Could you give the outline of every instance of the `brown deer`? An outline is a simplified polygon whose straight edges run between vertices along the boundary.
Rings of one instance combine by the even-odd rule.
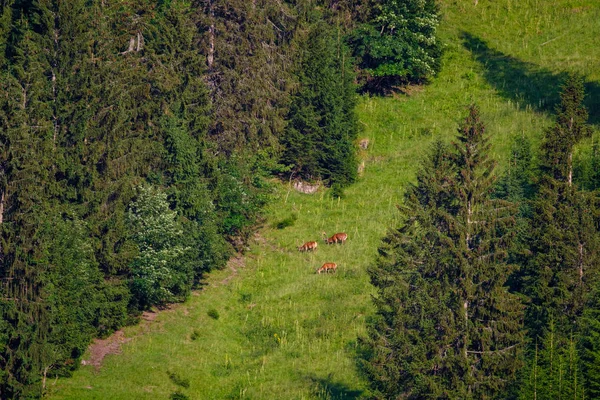
[[[319,274],[322,272],[328,273],[329,271],[336,272],[337,264],[335,263],[324,263],[322,267],[319,268],[319,269],[315,272]]]
[[[298,247],[298,251],[311,251],[316,249],[318,245],[318,243],[314,241],[310,241],[305,243],[301,246]]]
[[[340,243],[344,244],[347,238],[347,234],[345,233],[337,233],[332,236],[328,238],[325,232],[322,232],[323,235],[325,243],[328,244]]]

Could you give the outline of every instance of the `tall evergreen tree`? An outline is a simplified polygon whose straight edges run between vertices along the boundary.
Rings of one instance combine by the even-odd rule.
[[[531,305],[528,309],[528,322],[532,336],[542,335],[550,319],[555,321],[557,330],[566,341],[584,309],[590,291],[598,282],[599,249],[600,241],[594,219],[595,201],[590,195],[578,190],[572,179],[572,154],[574,145],[591,131],[586,123],[587,112],[582,105],[584,95],[581,80],[570,76],[561,94],[561,102],[557,107],[557,120],[554,126],[546,130],[542,150],[542,162],[544,174],[540,181],[538,195],[532,203],[531,232],[530,246],[531,256],[526,264],[522,286],[526,294],[531,297]]]
[[[584,389],[583,382],[583,375],[581,370],[577,348],[576,338],[572,336],[567,340],[563,340],[551,321],[547,332],[540,338],[540,343],[535,345],[534,350],[529,354],[523,374],[524,378],[518,392],[518,398],[524,400],[529,399],[550,400],[563,398],[576,400],[589,398]]]
[[[570,75],[562,88],[561,101],[556,108],[556,122],[546,133],[542,149],[544,156],[544,171],[554,179],[572,185],[573,179],[573,148],[581,139],[590,137],[592,132],[591,127],[587,124],[588,112],[583,104],[584,96],[583,78],[576,75]]]
[[[43,290],[46,266],[42,261],[44,247],[51,238],[40,229],[40,224],[51,211],[51,205],[48,198],[54,184],[51,168],[54,161],[55,149],[53,145],[52,100],[49,81],[50,65],[46,57],[43,38],[50,28],[42,17],[46,11],[44,4],[24,4],[15,5],[11,40],[7,43],[6,52],[10,66],[6,71],[2,89],[6,95],[2,97],[0,127],[2,132],[5,156],[2,173],[2,219],[1,228],[3,256],[0,261],[0,277],[2,281],[2,301],[8,303],[2,308],[5,327],[6,346],[0,350],[0,368],[6,372],[0,385],[0,396],[8,398],[23,398],[39,396],[41,392],[38,386],[30,385],[39,380],[43,367],[49,362],[44,339],[49,325],[49,316]]]
[[[580,349],[581,370],[584,379],[583,382],[586,398],[600,398],[600,294],[597,288],[592,293],[591,298],[586,308],[583,313],[580,323],[581,336]]]
[[[291,39],[292,14],[285,3],[272,0],[196,0],[194,6],[198,13],[197,18],[204,37],[203,49],[207,62],[207,81],[213,106],[212,117],[209,134],[216,147],[215,152],[230,154],[235,151],[262,150],[268,153],[278,148],[278,140],[283,130],[288,88],[291,82],[289,72],[290,60],[286,55],[285,43]]]
[[[454,151],[449,155],[439,144],[418,178],[418,185],[407,192],[404,207],[406,218],[402,227],[387,236],[377,265],[370,270],[371,280],[379,291],[375,301],[378,312],[376,323],[369,328],[370,338],[366,341],[371,352],[366,370],[374,387],[382,397],[431,398],[492,398],[502,393],[514,378],[520,363],[520,354],[523,340],[522,307],[517,296],[508,292],[505,283],[513,267],[506,262],[507,250],[511,240],[510,228],[514,222],[514,206],[507,202],[491,198],[493,183],[493,162],[486,157],[489,146],[476,108],[472,107],[467,118],[460,128],[457,143],[453,144]]]
[[[298,72],[299,78],[298,92],[293,95],[288,119],[289,123],[282,141],[284,147],[282,162],[291,167],[296,176],[306,179],[322,179],[331,184],[347,185],[356,179],[356,159],[353,142],[357,135],[357,120],[354,112],[355,98],[350,59],[344,46],[339,37],[339,33],[329,27],[323,22],[318,22],[311,26],[307,35],[301,39],[302,57]]]

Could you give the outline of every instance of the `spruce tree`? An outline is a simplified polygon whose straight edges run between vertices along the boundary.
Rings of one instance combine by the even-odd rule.
[[[556,123],[546,131],[542,151],[544,155],[544,171],[553,179],[573,185],[573,148],[580,140],[591,136],[592,128],[587,124],[588,112],[583,104],[584,96],[583,80],[580,76],[571,74],[563,86],[560,96],[561,100],[556,109]]]
[[[600,293],[596,288],[591,296],[591,299],[583,313],[580,323],[581,328],[580,357],[581,369],[584,379],[583,383],[586,397],[591,399],[600,398]]]
[[[523,340],[522,321],[523,312],[519,299],[508,291],[504,284],[513,267],[506,263],[507,249],[511,240],[510,229],[513,223],[514,206],[507,202],[491,198],[493,179],[493,163],[487,158],[488,144],[476,107],[472,107],[466,120],[461,126],[457,142],[449,154],[439,143],[417,178],[418,184],[407,192],[404,206],[405,220],[400,229],[392,231],[385,239],[378,262],[370,271],[371,280],[378,290],[375,302],[378,312],[376,322],[369,328],[367,373],[378,395],[387,398],[399,397],[416,398],[492,398],[501,394],[514,378],[520,363],[520,354]]]
[[[6,52],[10,66],[6,71],[2,89],[0,129],[2,135],[4,159],[2,165],[2,220],[0,224],[3,254],[0,260],[0,277],[2,281],[2,298],[6,305],[2,309],[7,345],[0,350],[0,369],[5,371],[0,387],[0,396],[6,398],[23,398],[40,396],[41,392],[39,382],[44,366],[52,361],[45,345],[45,338],[49,323],[49,315],[45,301],[44,284],[46,266],[43,262],[43,248],[51,238],[40,229],[40,224],[52,209],[48,197],[55,183],[51,171],[54,159],[51,86],[47,78],[50,74],[50,67],[44,47],[44,35],[49,28],[40,16],[46,11],[43,4],[26,4],[15,5],[13,11],[15,18],[11,40],[7,43]]]
[[[548,329],[527,357],[526,364],[523,374],[523,379],[518,392],[518,398],[524,400],[532,399],[547,400],[561,399],[561,398],[578,400],[579,399],[594,398],[585,393],[584,381],[577,349],[576,337],[572,336],[564,341],[556,330],[554,324],[550,321]]]
[[[248,157],[256,151],[261,150],[272,157],[277,154],[278,141],[283,131],[288,89],[291,82],[289,71],[290,59],[285,48],[291,37],[291,28],[294,24],[292,14],[285,3],[272,0],[195,0],[193,7],[197,12],[196,19],[203,37],[201,50],[206,57],[206,78],[213,106],[209,134],[217,152],[228,154],[241,150]]]
[[[339,39],[339,33],[329,27],[323,21],[312,24],[307,35],[301,39],[302,57],[298,72],[299,78],[298,91],[292,97],[292,102],[288,116],[289,123],[282,141],[284,148],[281,162],[290,167],[296,176],[308,180],[322,179],[329,184],[337,184],[344,186],[355,181],[357,165],[353,142],[357,135],[357,120],[354,112],[355,98],[350,60],[343,44]]]
[[[590,291],[598,282],[599,249],[600,241],[594,220],[595,198],[581,191],[573,184],[572,167],[573,148],[580,139],[588,135],[590,128],[586,124],[587,112],[582,105],[584,95],[581,79],[571,76],[561,92],[561,102],[557,107],[557,120],[554,126],[546,130],[542,150],[542,163],[544,174],[540,180],[538,194],[532,203],[530,255],[525,267],[522,287],[531,300],[531,304],[528,308],[528,322],[532,339],[543,334],[549,320],[555,321],[557,331],[567,340],[584,309]]]

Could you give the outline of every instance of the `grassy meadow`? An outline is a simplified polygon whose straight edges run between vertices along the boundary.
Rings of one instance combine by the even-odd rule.
[[[343,199],[333,199],[326,190],[313,195],[300,194],[285,184],[275,183],[274,199],[265,213],[266,220],[242,261],[229,268],[211,273],[204,287],[185,302],[160,313],[154,321],[126,328],[122,353],[106,357],[100,370],[84,365],[70,378],[48,381],[48,399],[168,399],[176,391],[192,399],[356,399],[366,394],[366,384],[357,369],[357,338],[365,333],[365,323],[373,312],[370,297],[373,292],[365,269],[375,260],[382,235],[399,220],[397,207],[405,187],[414,179],[415,171],[433,138],[451,139],[469,104],[478,103],[493,144],[493,155],[505,169],[512,137],[526,134],[537,144],[544,128],[552,123],[551,111],[566,72],[578,71],[586,77],[591,120],[597,126],[600,121],[600,49],[595,42],[600,36],[600,4],[595,0],[478,0],[441,0],[443,19],[440,29],[446,48],[443,70],[431,84],[385,98],[361,97],[358,109],[363,138],[370,138],[370,148],[360,153],[366,168],[358,183],[347,189]],[[320,233],[348,232],[346,245],[324,245]],[[307,240],[320,241],[315,253],[299,253],[295,248]],[[325,261],[338,263],[336,274],[314,274]],[[295,215],[294,225],[278,230],[276,224]]]

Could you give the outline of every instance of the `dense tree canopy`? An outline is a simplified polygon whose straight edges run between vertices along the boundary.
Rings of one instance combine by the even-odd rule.
[[[320,177],[332,183],[351,184],[357,169],[352,142],[356,134],[352,61],[345,49],[340,32],[324,29],[323,17],[347,27],[370,13],[371,3],[363,0],[355,13],[353,2],[324,5],[324,14],[316,13],[315,2],[197,0],[107,2],[76,0],[67,2],[6,0],[0,11],[0,288],[0,397],[28,398],[42,395],[47,377],[70,373],[93,336],[105,335],[131,321],[136,314],[153,305],[182,300],[207,271],[224,265],[234,249],[242,249],[268,197],[267,173],[286,170],[280,163],[282,153],[292,154],[299,146],[290,133],[308,107],[315,107],[316,131],[303,130],[314,144],[313,153]],[[286,160],[291,165],[300,165],[302,157]]]
[[[378,3],[369,19],[352,33],[350,40],[354,53],[358,57],[360,67],[379,84],[422,82],[436,74],[440,68],[442,47],[436,32],[439,21],[439,13],[437,3],[433,0],[385,0]]]
[[[510,229],[514,223],[515,207],[506,201],[490,198],[493,186],[493,162],[486,157],[489,147],[476,107],[472,107],[450,152],[442,143],[437,143],[417,178],[418,183],[407,192],[402,210],[405,216],[403,225],[389,234],[384,241],[378,262],[370,271],[371,279],[378,291],[375,301],[379,317],[369,328],[369,338],[366,342],[369,351],[366,361],[366,370],[377,393],[383,398],[493,398],[502,393],[516,377],[523,345],[523,308],[517,296],[510,293],[505,285],[512,266],[507,263],[507,251],[512,237]]]

